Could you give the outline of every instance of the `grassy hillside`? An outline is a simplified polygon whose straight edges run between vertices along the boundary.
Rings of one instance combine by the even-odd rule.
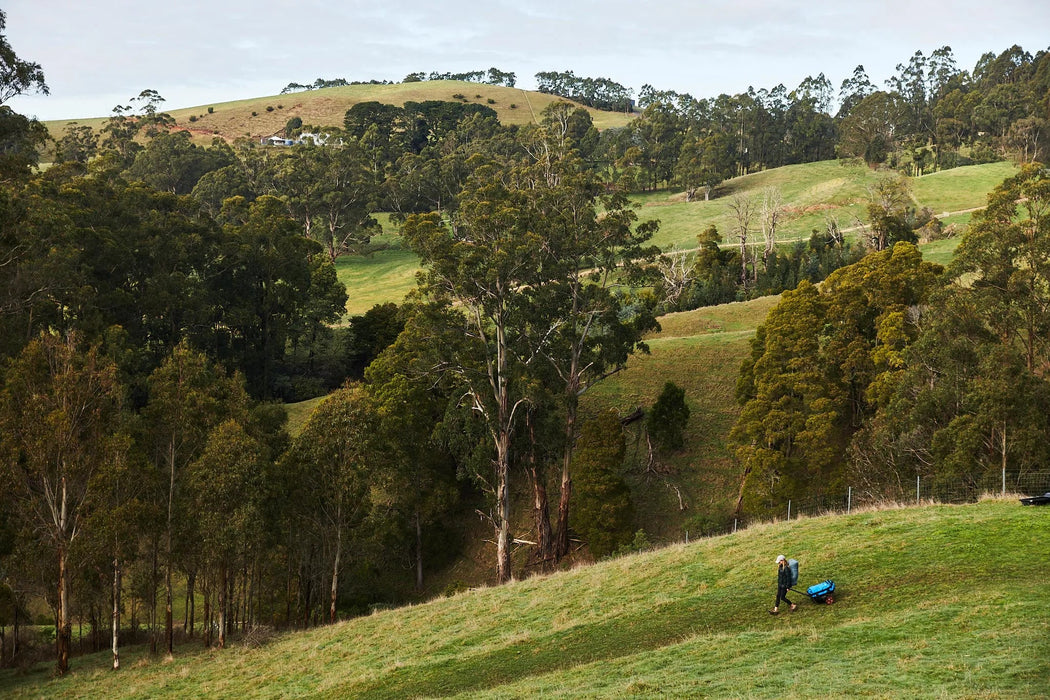
[[[858,219],[866,220],[867,187],[881,175],[860,164],[825,161],[784,167],[736,178],[723,183],[711,201],[685,202],[684,194],[662,191],[634,196],[640,220],[658,219],[661,227],[653,242],[663,249],[692,250],[696,248],[696,236],[710,224],[716,224],[727,245],[731,245],[732,215],[728,207],[733,195],[759,196],[766,187],[780,188],[787,213],[778,237],[782,241],[808,239],[813,229],[823,230],[828,217],[834,217],[842,230],[854,227]],[[396,232],[385,219],[386,235],[381,239],[391,247],[366,258],[349,256],[339,259],[339,277],[349,289],[348,314],[361,314],[377,302],[400,301],[413,286],[419,258],[401,247]],[[1004,179],[1016,173],[1016,166],[1006,162],[964,167],[911,179],[916,205],[929,207],[939,215],[962,212],[945,218],[945,222],[964,229],[971,215],[970,210],[983,207],[988,193]],[[958,239],[930,244],[936,262],[947,262]]]
[[[646,339],[651,353],[632,356],[626,370],[606,380],[584,396],[581,406],[584,416],[609,407],[626,416],[639,406],[650,408],[668,380],[684,389],[691,414],[685,430],[685,447],[679,453],[660,455],[651,469],[647,464],[648,451],[637,425],[629,428],[628,460],[630,467],[626,474],[636,506],[637,526],[656,538],[666,541],[683,537],[686,531],[696,534],[704,527],[719,526],[718,518],[728,518],[739,492],[741,475],[725,443],[740,408],[735,400],[735,381],[741,363],[749,351],[749,340],[780,296],[773,296],[668,315],[660,319],[662,330]]]
[[[1050,508],[1024,508],[1014,500],[867,512],[782,522],[496,588],[479,589],[419,606],[384,612],[311,631],[280,636],[262,647],[210,652],[184,649],[167,662],[129,654],[121,672],[106,671],[107,654],[74,660],[72,677],[52,681],[45,667],[24,675],[0,674],[0,694],[12,697],[330,697],[389,698],[453,696],[488,697],[807,697],[855,695],[993,698],[1046,696],[1050,654],[1046,545],[1050,532]],[[774,577],[773,558],[780,552],[801,559],[801,586],[832,577],[840,589],[834,606],[818,605],[796,595],[800,609],[770,617]]]
[[[459,101],[454,95],[463,95],[462,101],[484,105],[495,110],[503,124],[523,124],[538,121],[538,117],[546,106],[563,98],[533,91],[458,81],[425,81],[387,85],[357,85],[320,89],[184,108],[164,105],[165,111],[175,119],[178,127],[189,130],[199,143],[208,144],[216,136],[231,140],[246,136],[257,138],[273,135],[282,129],[290,118],[299,116],[306,125],[329,126],[342,126],[345,113],[353,105],[362,102],[374,101],[401,106],[407,101],[419,102],[428,100]],[[631,119],[631,115],[585,108],[590,112],[595,126],[600,129],[622,126]],[[44,122],[53,137],[60,138],[71,121],[100,130],[106,119],[102,117]]]

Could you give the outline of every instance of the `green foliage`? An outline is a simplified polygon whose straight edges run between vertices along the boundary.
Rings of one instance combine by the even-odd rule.
[[[633,540],[628,544],[621,545],[616,554],[622,556],[634,553],[648,551],[654,546],[643,529],[641,529],[634,533]]]
[[[744,407],[730,435],[746,473],[744,503],[749,512],[765,512],[803,494],[812,496],[841,486],[845,472],[843,459],[850,438],[885,398],[885,388],[902,372],[904,349],[914,341],[918,328],[905,321],[912,309],[925,303],[936,286],[940,267],[923,262],[917,249],[909,243],[898,243],[892,249],[873,254],[830,275],[819,291],[805,280],[794,291],[785,293],[753,340],[751,356],[742,366],[736,394]]]
[[[0,106],[0,182],[22,179],[29,175],[33,167],[37,165],[39,158],[39,150],[47,140],[47,129],[35,119],[30,119],[16,113],[6,106]],[[0,61],[2,61],[2,50],[6,42],[0,34]],[[0,80],[0,92],[4,88]]]
[[[0,105],[18,95],[34,92],[49,95],[49,90],[40,64],[18,58],[8,41],[5,34],[0,33],[0,80]],[[5,12],[0,11],[0,32],[6,29],[7,16]]]
[[[950,282],[922,313],[920,336],[905,352],[891,351],[897,371],[888,371],[877,384],[879,414],[854,442],[855,471],[874,488],[889,486],[914,476],[977,482],[990,472],[1022,473],[1047,463],[1050,431],[1050,388],[1041,372],[1050,358],[1046,337],[1050,323],[1047,313],[1050,272],[1046,262],[1050,233],[1044,212],[1050,196],[1046,171],[1031,165],[1001,184],[989,197],[989,206],[974,219],[946,273]]]
[[[604,558],[631,542],[634,529],[634,508],[627,485],[619,473],[626,451],[626,445],[619,419],[615,412],[607,411],[582,426],[573,458],[574,480],[572,519],[575,528],[587,542],[591,553],[597,559]]]
[[[647,430],[659,449],[671,451],[680,450],[684,445],[684,430],[690,416],[690,410],[686,402],[684,390],[669,380],[664,386],[659,396],[646,417]]]

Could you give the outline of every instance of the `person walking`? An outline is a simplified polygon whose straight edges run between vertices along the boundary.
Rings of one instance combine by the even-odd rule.
[[[776,559],[776,563],[778,568],[777,579],[777,594],[774,607],[770,610],[770,614],[777,615],[781,601],[788,603],[792,612],[797,608],[796,604],[787,599],[786,594],[792,584],[792,574],[785,555],[779,555]]]

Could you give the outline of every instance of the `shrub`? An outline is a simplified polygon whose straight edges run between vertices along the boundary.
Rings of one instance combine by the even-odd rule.
[[[272,112],[274,111],[274,107],[270,105],[269,104],[266,108],[267,113],[268,112]]]
[[[489,104],[496,104],[496,100],[492,98],[489,98],[485,101]]]
[[[516,103],[511,103],[509,106],[510,109],[517,109],[517,107]]]
[[[634,535],[633,540],[629,543],[622,544],[616,553],[622,556],[637,552],[643,552],[652,548],[652,543],[643,529],[639,529]]]
[[[685,401],[685,391],[670,381],[665,383],[663,390],[647,416],[646,424],[649,434],[653,439],[658,448],[668,450],[680,450],[684,445],[684,429],[690,416],[690,411]]]
[[[452,96],[453,98],[454,99],[459,100],[466,101],[466,96],[461,93],[457,93]]]
[[[192,123],[197,121],[197,117],[196,115],[192,115],[189,117],[189,121]]]
[[[258,116],[258,113],[256,111],[252,111],[251,114],[252,117],[254,117]]]
[[[214,113],[214,107],[209,106],[206,111],[210,114]]]

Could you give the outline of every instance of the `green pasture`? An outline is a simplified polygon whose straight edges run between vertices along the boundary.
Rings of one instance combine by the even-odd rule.
[[[936,215],[985,207],[988,194],[1004,180],[1014,175],[1019,171],[1012,162],[998,162],[994,163],[963,167],[936,172],[917,178],[909,179],[916,202],[923,206],[930,207]]]
[[[786,214],[778,230],[778,241],[807,240],[814,229],[824,231],[829,218],[835,220],[840,229],[848,231],[867,219],[868,188],[887,173],[874,171],[855,161],[823,161],[777,168],[728,180],[714,190],[710,201],[696,200],[686,203],[684,193],[661,191],[632,196],[640,206],[637,212],[640,220],[656,219],[660,221],[660,229],[653,242],[665,250],[673,246],[680,250],[690,250],[696,247],[696,236],[712,223],[718,228],[726,245],[732,244],[736,221],[729,205],[736,194],[757,198],[768,187],[779,188]],[[989,192],[1004,179],[1017,172],[1011,163],[993,163],[959,168],[918,178],[909,178],[917,205],[930,207],[938,216],[982,207]],[[761,241],[760,215],[756,212],[752,225],[752,238]]]
[[[339,257],[336,262],[337,277],[346,287],[348,298],[346,309],[348,315],[362,315],[375,305],[390,302],[401,303],[405,295],[417,286],[415,277],[420,268],[418,255],[401,246],[400,236],[395,233],[385,233],[372,239],[373,243],[386,247],[368,255],[348,255]]]
[[[9,697],[75,698],[247,697],[376,698],[445,697],[503,698],[538,697],[919,697],[1013,698],[1045,697],[1050,666],[1050,623],[1045,544],[1050,534],[1050,508],[1025,508],[1010,498],[960,506],[932,505],[900,509],[880,509],[752,526],[735,534],[700,540],[492,588],[482,588],[305,632],[281,634],[261,646],[209,651],[186,645],[170,660],[127,651],[120,672],[108,670],[108,654],[74,658],[70,676],[55,680],[48,665],[0,673],[0,694]],[[832,577],[838,588],[835,605],[820,605],[796,594],[799,609],[771,617],[777,553],[801,560],[801,587]]]

